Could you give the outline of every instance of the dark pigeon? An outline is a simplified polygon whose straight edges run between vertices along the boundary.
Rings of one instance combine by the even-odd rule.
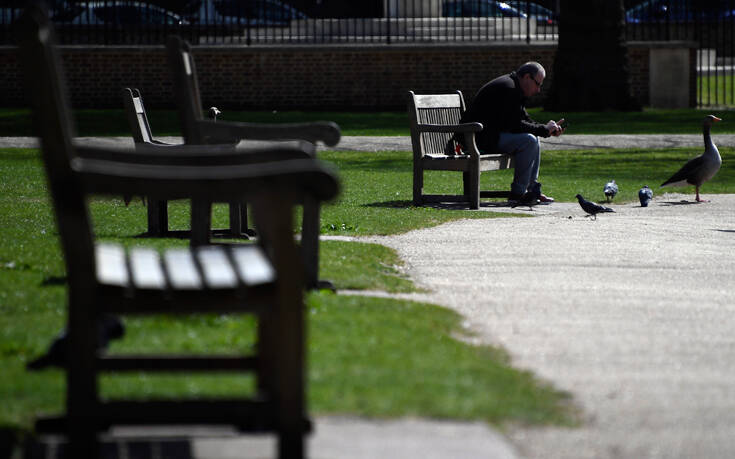
[[[616,180],[612,180],[606,184],[603,189],[603,191],[606,197],[608,202],[612,201],[612,200],[616,195],[618,192],[618,186],[615,181]]]
[[[643,185],[645,186],[638,191],[638,196],[640,201],[641,207],[647,207],[653,196],[653,192],[647,185]]]
[[[579,193],[576,196],[582,209],[589,215],[593,216],[595,220],[598,213],[610,212],[614,212],[614,210],[608,207],[602,206],[590,201],[585,200]]]
[[[37,370],[52,366],[58,367],[62,368],[66,366],[68,349],[68,335],[65,329],[56,337],[45,354],[32,361],[27,364],[28,370]],[[118,339],[122,337],[125,331],[123,323],[116,317],[109,315],[104,315],[98,323],[98,349],[102,350],[107,348],[111,340]]]

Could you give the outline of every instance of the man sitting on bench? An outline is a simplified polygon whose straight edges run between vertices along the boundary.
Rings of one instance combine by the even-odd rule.
[[[501,153],[513,156],[515,165],[514,179],[511,185],[510,202],[517,202],[523,194],[530,190],[538,180],[540,157],[540,147],[538,137],[560,136],[565,130],[564,120],[555,121],[551,120],[544,125],[531,119],[525,108],[525,100],[539,93],[545,77],[545,70],[538,62],[529,62],[520,66],[516,71],[496,78],[486,84],[479,90],[470,106],[462,117],[460,123],[481,122],[484,129],[476,134],[476,143],[481,153]],[[538,200],[543,203],[554,202],[553,198],[541,194]]]

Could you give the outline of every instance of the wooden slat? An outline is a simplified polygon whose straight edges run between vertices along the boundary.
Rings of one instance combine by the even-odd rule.
[[[242,246],[240,247],[235,247],[231,252],[238,274],[244,285],[251,286],[274,282],[276,278],[276,273],[272,265],[259,246]]]
[[[196,400],[152,400],[148,401],[118,400],[103,403],[101,409],[103,413],[100,417],[112,424],[139,424],[143,418],[149,424],[189,424],[193,423],[206,424],[218,423],[225,424],[254,421],[263,426],[263,430],[271,430],[274,426],[274,411],[271,403],[267,401],[234,399],[229,400],[217,399],[200,399]]]
[[[145,111],[141,102],[140,98],[136,97],[132,98],[136,113],[140,114],[141,113],[145,113]]]
[[[415,95],[414,100],[417,108],[428,108],[454,106],[460,107],[461,102],[458,94],[434,94],[432,95]]]
[[[165,266],[170,285],[177,289],[201,289],[203,285],[203,281],[198,271],[191,251],[187,249],[173,249],[165,252],[164,257]]]
[[[189,424],[211,424],[236,425],[241,431],[262,432],[273,431],[277,426],[273,403],[264,399],[253,398],[249,400],[237,399],[159,400],[138,401],[134,400],[115,400],[101,403],[92,420],[99,431],[106,430],[110,425],[141,424],[143,419],[145,424],[168,424],[172,425]],[[69,428],[67,418],[62,416],[39,419],[36,423],[36,430],[41,433],[64,432]],[[311,421],[307,418],[301,418],[301,425],[304,432],[312,430]]]
[[[123,247],[118,245],[106,243],[97,245],[95,250],[96,266],[96,273],[98,281],[103,284],[125,287],[129,285],[130,280],[125,258],[125,252]]]
[[[238,286],[238,279],[234,269],[222,246],[204,246],[196,249],[196,257],[200,265],[205,282],[209,288],[234,288]]]
[[[451,125],[458,124],[461,117],[461,111],[458,103],[456,107],[442,107],[424,108],[417,110],[419,120],[419,124]],[[452,138],[452,133],[423,132],[421,135],[424,146],[423,150],[425,154],[445,154],[447,144]],[[448,95],[454,96],[459,100],[458,95]]]
[[[165,276],[162,267],[160,255],[156,250],[148,248],[135,248],[130,252],[129,259],[133,283],[136,288],[157,289],[165,289],[167,286]]]
[[[192,70],[190,53],[185,51],[181,53],[181,56],[183,60],[184,65],[185,73],[188,76],[192,75]]]
[[[146,121],[143,117],[143,115],[136,115],[137,121],[139,126],[139,130],[142,137],[142,141],[148,143],[152,142],[152,137],[151,139],[149,127]]]
[[[254,370],[257,366],[257,359],[253,357],[214,355],[199,356],[195,355],[160,356],[142,355],[117,355],[100,357],[95,364],[98,370],[119,372],[128,371],[150,371],[155,372],[178,371],[237,371]]]

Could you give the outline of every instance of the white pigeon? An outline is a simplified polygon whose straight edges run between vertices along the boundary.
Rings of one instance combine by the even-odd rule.
[[[616,180],[611,180],[610,182],[606,183],[603,189],[603,191],[606,197],[608,202],[612,201],[612,200],[616,195],[618,192],[618,186],[615,181]]]

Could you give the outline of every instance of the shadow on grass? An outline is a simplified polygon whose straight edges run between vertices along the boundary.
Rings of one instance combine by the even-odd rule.
[[[41,281],[41,286],[54,286],[65,285],[67,282],[67,277],[65,276],[49,276],[45,278],[44,278],[42,282]]]
[[[387,201],[371,203],[363,204],[363,207],[368,207],[389,208],[406,208],[413,207],[413,202],[409,200],[390,200],[392,201]]]
[[[387,201],[364,204],[363,207],[394,208],[401,208],[420,207],[447,210],[470,210],[468,203],[461,202],[451,203],[453,202],[426,203],[420,206],[414,206],[413,202],[409,200],[390,200],[392,201]],[[484,201],[480,203],[480,208],[510,208],[510,203],[507,201]]]

